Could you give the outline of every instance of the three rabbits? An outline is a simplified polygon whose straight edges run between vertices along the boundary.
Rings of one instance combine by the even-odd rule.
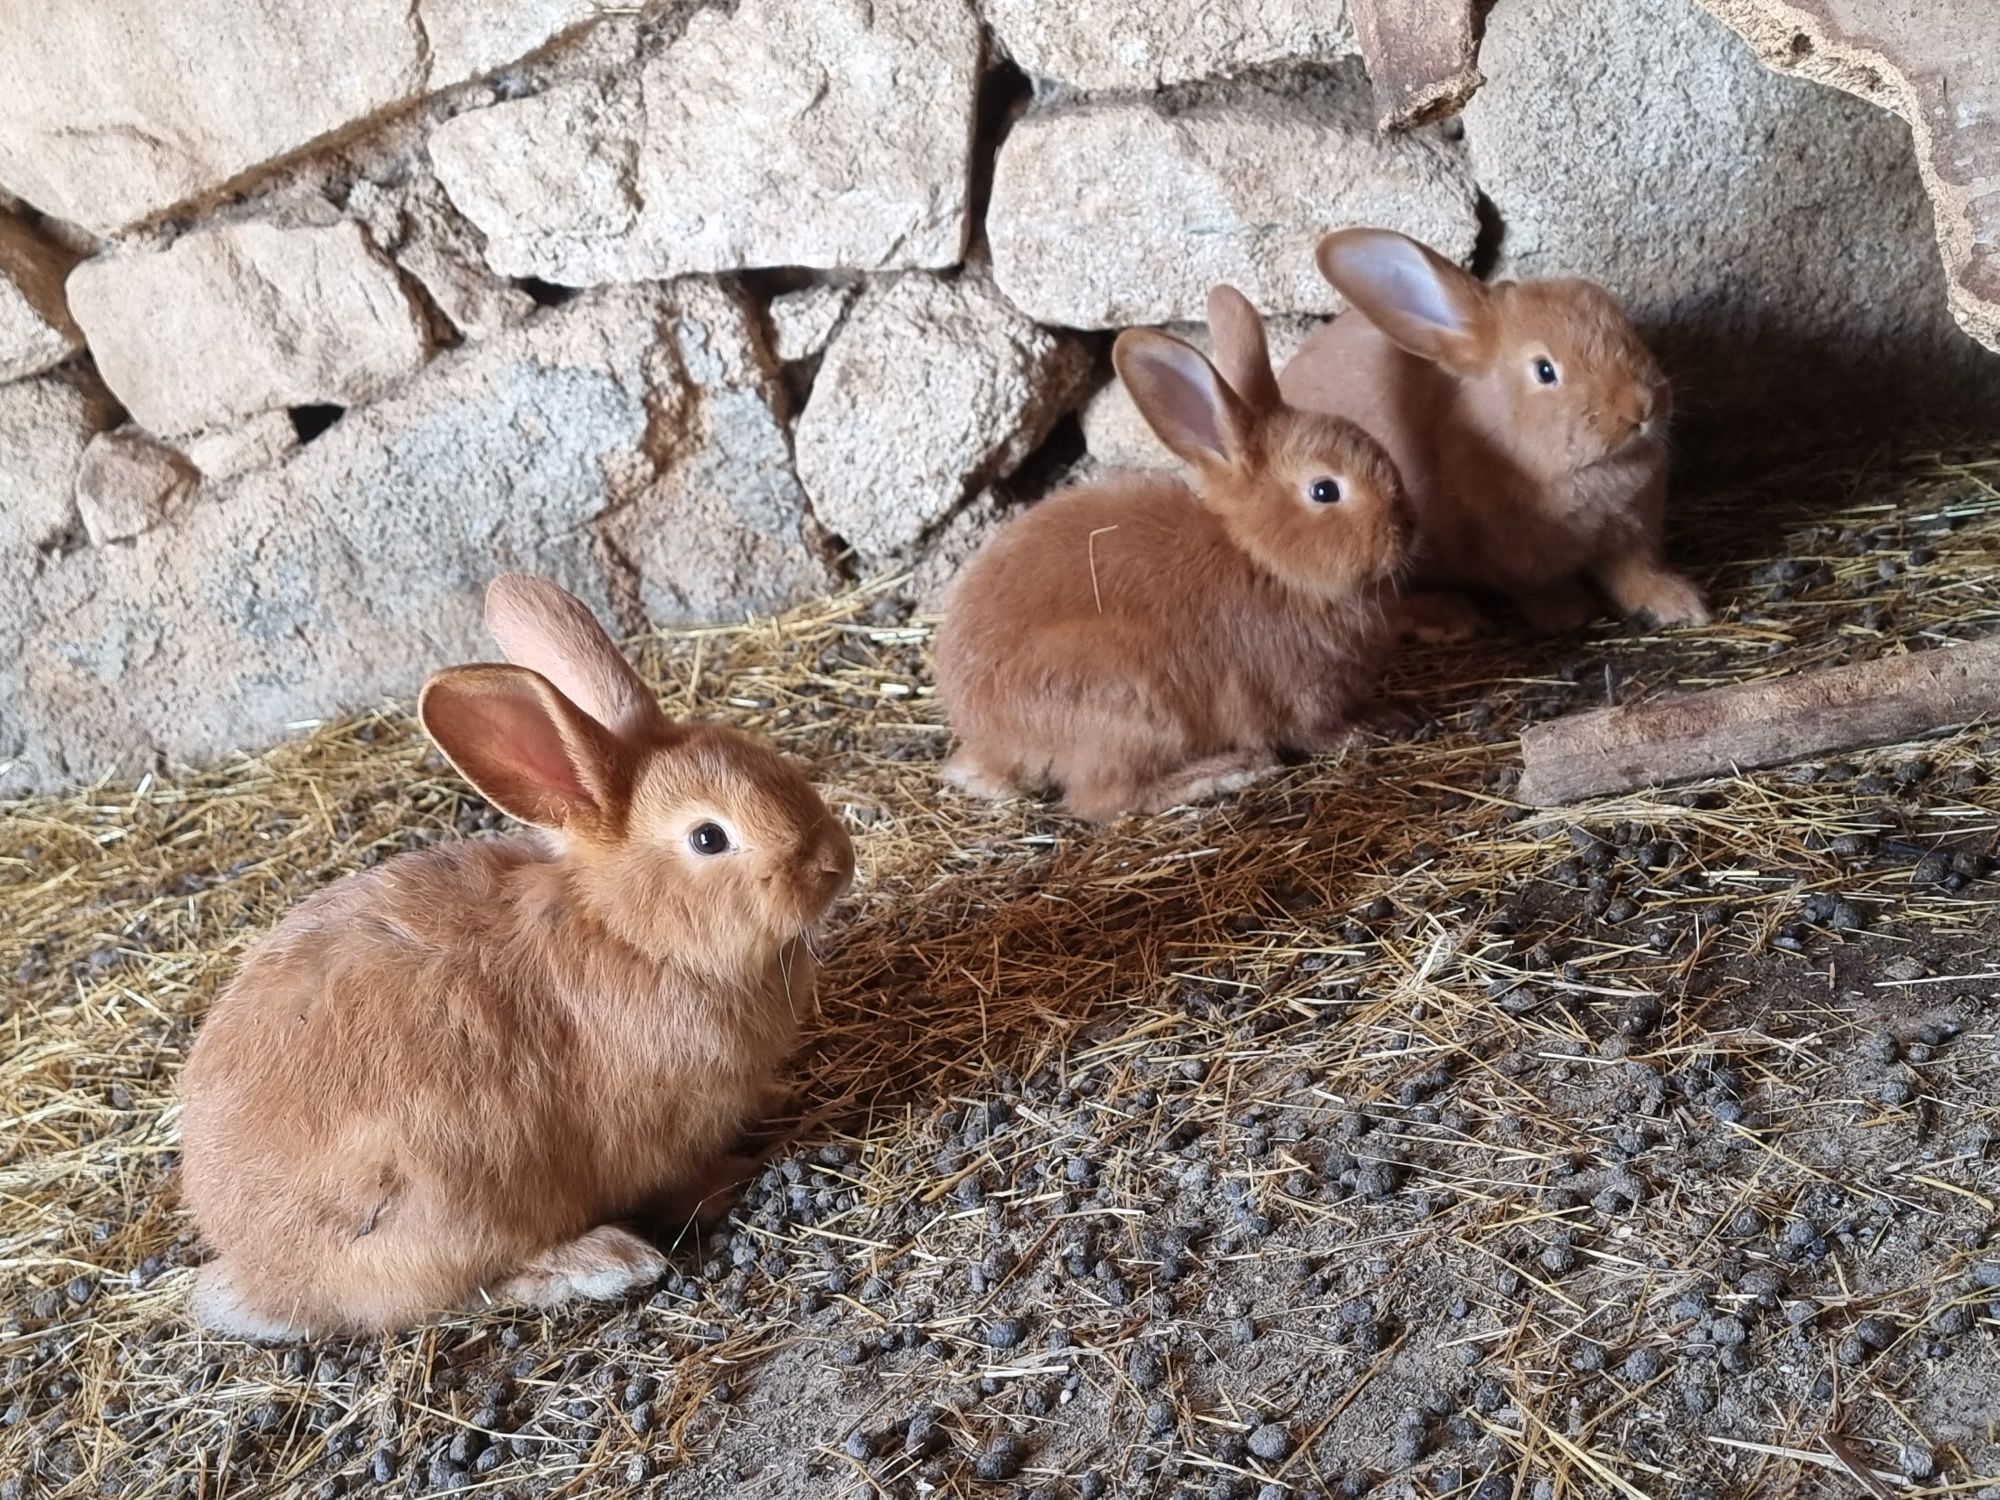
[[[457,666],[433,675],[418,704],[423,728],[470,784],[532,831],[422,850],[352,875],[301,904],[253,949],[201,1028],[185,1074],[184,1175],[187,1204],[217,1256],[198,1273],[192,1310],[208,1327],[265,1339],[384,1327],[489,1298],[541,1304],[618,1296],[663,1274],[662,1252],[623,1222],[646,1213],[693,1214],[746,1170],[731,1148],[766,1108],[815,981],[811,936],[855,873],[850,839],[805,778],[768,745],[725,727],[671,721],[583,604],[549,582],[512,574],[491,585],[486,617],[510,664]],[[1210,294],[1214,362],[1169,334],[1135,329],[1117,338],[1113,364],[1144,417],[1192,477],[1119,473],[1033,505],[989,540],[957,580],[936,645],[938,690],[961,742],[946,777],[978,795],[1052,789],[1082,819],[1156,810],[1236,786],[1289,754],[1338,747],[1364,725],[1394,638],[1399,584],[1500,592],[1549,630],[1587,620],[1595,584],[1622,610],[1674,624],[1709,618],[1699,590],[1662,561],[1668,383],[1611,296],[1582,280],[1485,285],[1405,235],[1354,228],[1324,238],[1318,266],[1352,305],[1274,375],[1260,315],[1231,287]],[[1418,593],[1399,606],[1417,633],[1458,637],[1477,620],[1452,594]]]

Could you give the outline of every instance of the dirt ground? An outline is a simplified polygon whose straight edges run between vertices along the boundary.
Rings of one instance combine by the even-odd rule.
[[[1287,770],[1227,804],[1087,831],[1034,806],[976,807],[936,785],[946,737],[928,693],[927,629],[890,598],[863,593],[777,624],[648,642],[646,662],[671,699],[761,727],[810,758],[855,830],[864,879],[833,930],[819,1013],[796,1064],[798,1115],[775,1123],[769,1166],[718,1233],[682,1247],[668,1283],[637,1305],[442,1318],[409,1334],[263,1349],[201,1335],[181,1313],[197,1245],[177,1204],[175,1078],[201,1011],[282,907],[356,865],[496,824],[393,710],[323,727],[266,756],[205,772],[10,806],[0,835],[0,1401],[0,1496],[629,1496],[1438,1497],[2000,1497],[2000,962],[1994,920],[2000,733],[1975,728],[1926,743],[1530,817],[1508,802],[1524,723],[1613,700],[1972,638],[2000,630],[2000,456],[1987,452],[1802,470],[1696,496],[1682,510],[1692,563],[1723,609],[1716,627],[1651,635],[1609,624],[1567,641],[1412,654],[1395,682],[1431,719],[1414,738]]]

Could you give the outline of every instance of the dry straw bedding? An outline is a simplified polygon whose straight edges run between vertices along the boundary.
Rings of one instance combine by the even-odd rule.
[[[727,715],[807,756],[855,831],[863,876],[833,933],[818,1015],[796,1064],[798,1115],[774,1124],[773,1167],[650,1302],[541,1316],[496,1310],[389,1337],[262,1350],[199,1335],[180,1314],[195,1247],[174,1191],[175,1080],[199,1017],[246,947],[306,892],[400,850],[497,826],[395,708],[304,730],[271,752],[214,769],[11,805],[0,829],[0,1496],[853,1494],[1671,1496],[1865,1493],[1843,1461],[1879,1470],[1884,1493],[1945,1496],[2000,1484],[1996,1317],[2000,1014],[1987,865],[2000,807],[1985,733],[1529,818],[1507,801],[1521,725],[1574,707],[1975,637],[2000,627],[2000,459],[1989,452],[1792,473],[1693,503],[1694,561],[1725,609],[1710,629],[1412,655],[1397,681],[1435,716],[1415,737],[1283,771],[1228,804],[1086,831],[1032,805],[978,806],[938,788],[946,734],[930,695],[926,624],[867,590],[778,621],[644,641],[643,662],[673,708]]]

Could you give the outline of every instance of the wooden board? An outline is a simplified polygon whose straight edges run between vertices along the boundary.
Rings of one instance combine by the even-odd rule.
[[[1532,726],[1522,734],[1524,770],[1517,794],[1527,803],[1548,806],[1740,770],[1754,769],[1875,744],[1889,744],[2000,715],[2000,639],[1719,688],[1570,716]]]

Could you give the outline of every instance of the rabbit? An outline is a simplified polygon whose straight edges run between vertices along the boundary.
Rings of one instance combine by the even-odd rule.
[[[1705,623],[1712,617],[1698,587],[1665,564],[1663,542],[1670,390],[1662,370],[1610,293],[1585,279],[1554,279],[1487,285],[1408,236],[1378,228],[1352,228],[1326,235],[1316,250],[1320,272],[1352,306],[1308,338],[1280,375],[1281,391],[1294,405],[1351,418],[1381,441],[1400,470],[1418,521],[1413,582],[1421,588],[1466,588],[1509,596],[1534,627],[1556,633],[1581,626],[1599,611],[1586,577],[1621,611],[1667,625]],[[1461,595],[1418,592],[1406,602],[1404,621],[1420,637],[1462,639],[1476,632],[1482,617]]]
[[[235,1335],[274,1340],[395,1327],[487,1299],[551,1305],[571,1297],[614,1298],[663,1274],[662,1252],[619,1220],[663,1208],[683,1215],[748,1169],[727,1155],[746,1123],[762,1116],[814,985],[810,937],[854,875],[851,841],[804,776],[766,744],[728,727],[670,721],[584,605],[549,581],[513,574],[491,584],[486,619],[514,665],[464,665],[433,674],[419,697],[420,722],[453,767],[529,832],[411,852],[345,878],[299,905],[253,948],[201,1027],[184,1074],[183,1187],[195,1223],[217,1256],[198,1272],[190,1307],[198,1323]]]
[[[1159,331],[1126,330],[1114,344],[1114,368],[1158,437],[1193,469],[1193,486],[1169,473],[1107,475],[1039,502],[995,533],[952,585],[936,644],[937,687],[962,746],[946,767],[946,780],[977,796],[1059,788],[1065,809],[1088,822],[1161,809],[1232,789],[1274,764],[1283,752],[1330,749],[1350,737],[1385,662],[1384,603],[1407,552],[1411,524],[1396,471],[1380,447],[1351,422],[1293,409],[1280,400],[1260,317],[1236,289],[1221,285],[1208,298],[1218,361],[1233,373],[1227,381],[1194,347]]]

